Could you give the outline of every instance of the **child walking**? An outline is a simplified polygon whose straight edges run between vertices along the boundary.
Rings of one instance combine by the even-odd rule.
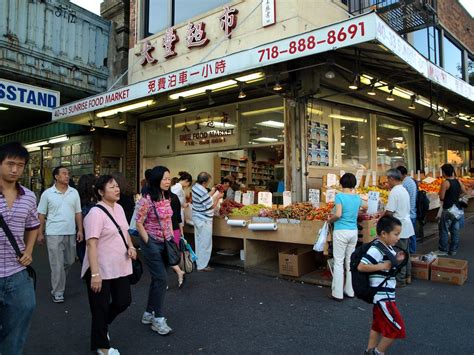
[[[373,355],[384,354],[396,339],[403,339],[406,335],[404,322],[397,308],[395,295],[396,279],[394,273],[390,271],[395,267],[390,260],[396,259],[398,263],[402,262],[405,257],[403,252],[396,253],[393,247],[398,241],[400,237],[401,227],[401,222],[397,218],[389,216],[384,216],[378,221],[376,229],[378,238],[368,250],[362,259],[358,267],[358,271],[370,273],[369,280],[371,287],[377,287],[386,280],[385,284],[381,286],[374,297],[373,318],[367,349],[364,353]]]

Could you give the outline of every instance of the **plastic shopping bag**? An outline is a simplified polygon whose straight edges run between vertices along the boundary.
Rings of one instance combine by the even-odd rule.
[[[128,231],[131,236],[139,237],[139,234],[137,229],[136,228],[136,215],[139,208],[139,206],[138,201],[135,206],[135,207],[131,220],[129,224],[129,229]]]
[[[325,222],[322,228],[319,230],[318,237],[313,247],[314,252],[315,251],[320,252],[324,251],[324,247],[327,241],[328,236],[329,232],[329,226],[327,222]]]

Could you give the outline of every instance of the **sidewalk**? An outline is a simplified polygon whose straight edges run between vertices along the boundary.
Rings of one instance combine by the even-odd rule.
[[[148,291],[149,277],[147,272],[138,285],[132,287],[132,306],[111,325],[112,346],[118,348],[123,355],[164,353],[169,354],[277,353],[304,354],[360,354],[364,351],[370,326],[372,306],[358,300],[347,300],[339,304],[328,299],[329,288],[221,268],[211,273],[196,273],[189,275],[185,288],[178,291],[176,277],[171,271],[165,307],[169,325],[174,329],[174,334],[163,338],[140,323]],[[431,354],[472,354],[474,349],[472,330],[474,307],[472,300],[474,293],[474,238],[473,234],[474,218],[469,218],[462,233],[460,250],[456,258],[469,260],[470,277],[463,287],[417,280],[410,286],[397,291],[398,304],[407,325],[407,339],[396,343],[390,353]],[[38,274],[37,308],[24,354],[93,354],[89,350],[90,315],[85,287],[79,278],[79,264],[75,265],[69,277],[65,304],[52,304],[49,293],[49,270],[45,247],[35,250],[35,264]],[[420,248],[423,253],[436,249],[437,239],[424,241]]]

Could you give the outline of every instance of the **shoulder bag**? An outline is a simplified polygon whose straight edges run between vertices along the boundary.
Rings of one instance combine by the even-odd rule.
[[[191,253],[190,249],[188,249],[188,245],[190,247],[188,243],[183,236],[182,238],[181,236],[180,243],[180,247],[181,259],[179,265],[180,269],[187,273],[192,273],[194,270],[194,263],[193,256]]]
[[[143,267],[142,263],[137,254],[136,260],[132,259],[132,274],[128,276],[130,283],[130,284],[135,285],[134,284],[138,283],[143,273]],[[96,204],[98,205],[93,206],[96,207],[102,210],[111,220],[117,228],[120,235],[123,241],[128,253],[128,243],[127,243],[124,235],[120,227],[106,208],[101,205]]]
[[[165,234],[165,232],[161,224],[159,215],[153,202],[152,200],[152,205],[160,227],[162,230],[165,247],[167,259],[167,264],[170,266],[174,266],[179,264],[181,260],[181,254],[177,245],[173,240],[172,237],[170,240],[166,239]]]
[[[0,226],[4,231],[17,256],[19,258],[23,257],[23,253],[21,252],[13,234],[7,224],[2,214],[0,214]],[[32,278],[34,285],[34,289],[36,289],[36,273],[32,266],[28,265],[26,268],[28,275]]]

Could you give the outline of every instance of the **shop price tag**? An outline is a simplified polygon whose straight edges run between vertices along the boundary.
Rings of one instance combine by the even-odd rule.
[[[364,187],[367,187],[365,188],[369,187],[369,184],[371,175],[371,171],[369,170],[368,169],[364,185]]]
[[[241,203],[242,199],[242,192],[240,191],[236,191],[234,197],[235,202],[240,203]]]
[[[258,204],[260,204],[271,208],[273,204],[272,199],[272,193],[270,192],[259,192],[258,195]]]
[[[327,175],[327,187],[337,186],[337,176],[335,174],[329,173]]]
[[[423,181],[424,183],[429,184],[433,183],[436,179],[435,179],[432,177],[426,177]]]
[[[253,204],[253,200],[251,203],[250,194],[248,192],[246,193],[244,193],[242,197],[242,204],[246,206],[249,205]]]
[[[284,191],[283,194],[283,206],[285,207],[289,205],[291,205],[292,201],[291,195],[291,191]]]
[[[255,202],[255,191],[248,191],[247,193],[249,194],[250,204],[254,204]]]
[[[417,172],[417,180],[418,182],[421,181],[421,174],[419,169]]]
[[[368,196],[368,208],[367,212],[369,215],[374,214],[378,212],[379,201],[380,197],[380,193],[375,191],[369,191]]]
[[[357,183],[356,186],[356,190],[360,185],[361,181],[364,174],[364,170],[360,170],[362,169],[358,170],[357,169],[356,176]]]
[[[336,191],[335,189],[327,189],[326,192],[326,203],[334,202],[335,201]]]
[[[313,206],[314,207],[318,208],[320,204],[320,190],[318,189],[309,189],[309,200],[310,202]]]
[[[372,186],[377,186],[377,175],[376,171],[372,171]]]

